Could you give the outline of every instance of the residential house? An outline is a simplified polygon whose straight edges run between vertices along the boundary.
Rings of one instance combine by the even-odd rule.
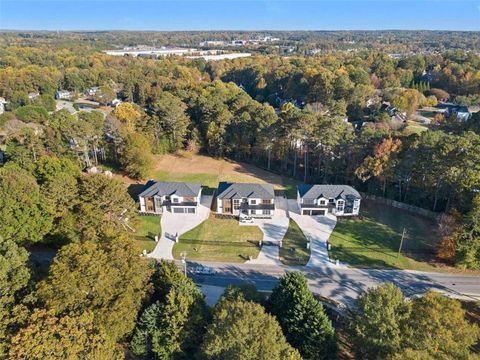
[[[113,107],[116,107],[123,102],[121,101],[123,100],[121,100],[117,98],[116,98],[113,100],[112,101],[110,105]]]
[[[140,209],[141,213],[161,214],[166,211],[177,214],[196,214],[200,203],[202,187],[201,184],[196,183],[174,182],[162,182],[153,180],[149,180],[145,185],[139,195]]]
[[[440,104],[436,106],[441,109],[445,109],[444,112],[446,117],[455,116],[456,116],[457,120],[462,121],[467,121],[471,118],[472,114],[469,110],[467,106],[456,104],[447,103],[445,104]]]
[[[226,215],[259,217],[270,218],[274,215],[275,207],[275,196],[273,186],[269,184],[239,183],[220,182],[217,191],[217,213]]]
[[[70,100],[72,96],[71,92],[67,90],[58,90],[57,92],[56,90],[55,97],[57,99],[66,100]]]
[[[99,88],[98,86],[94,86],[96,87],[91,87],[86,90],[85,93],[86,96],[91,98],[91,97],[95,96],[95,95]]]
[[[0,97],[0,114],[3,114],[5,110],[5,105],[8,104],[8,100],[7,102],[6,99],[2,97]]]
[[[346,185],[312,185],[305,184],[297,186],[297,202],[302,215],[319,215],[324,216],[329,213],[338,216],[354,216],[359,214],[361,197],[357,190],[350,186]]]

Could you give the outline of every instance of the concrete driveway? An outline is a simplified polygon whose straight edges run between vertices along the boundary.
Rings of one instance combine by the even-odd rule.
[[[263,233],[263,242],[269,245],[263,245],[257,258],[246,262],[252,264],[258,264],[281,265],[279,258],[279,249],[278,245],[285,235],[289,226],[288,207],[286,199],[282,197],[275,197],[275,211],[274,216],[270,219],[254,219],[255,223],[252,225],[258,225]]]
[[[290,217],[296,222],[310,243],[311,254],[310,259],[306,266],[309,267],[319,267],[333,265],[333,262],[329,260],[326,243],[330,236],[336,224],[336,218],[333,214],[328,214],[325,216],[316,216],[300,215],[300,210],[297,203],[293,198],[288,200],[289,213]]]
[[[161,223],[162,233],[159,241],[153,251],[146,256],[157,259],[173,260],[172,250],[175,243],[175,235],[180,236],[199,225],[209,217],[211,204],[213,199],[212,195],[202,195],[200,204],[198,207],[196,214],[177,214],[166,212],[162,214]]]

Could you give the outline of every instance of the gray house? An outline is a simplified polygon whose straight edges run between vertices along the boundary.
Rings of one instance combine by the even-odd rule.
[[[359,214],[361,197],[357,190],[350,186],[346,185],[312,185],[305,184],[297,186],[297,202],[302,215],[319,215],[323,216],[329,213],[338,216],[354,216]]]
[[[253,217],[260,217],[269,218],[274,215],[275,207],[274,201],[275,197],[273,186],[269,184],[239,183],[220,182],[218,187],[217,196],[217,213],[222,214],[240,216],[241,214]]]
[[[149,180],[142,189],[139,195],[140,209],[140,213],[160,214],[166,211],[178,214],[196,214],[200,202],[202,189],[201,184],[195,183],[173,182],[161,182],[153,180]]]

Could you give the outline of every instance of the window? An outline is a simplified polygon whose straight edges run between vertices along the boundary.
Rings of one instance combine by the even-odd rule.
[[[179,199],[175,197],[173,198],[172,199],[173,204],[174,203],[178,203],[179,201]]]
[[[256,199],[251,199],[250,202],[251,205],[256,205]]]
[[[334,203],[335,199],[334,198],[330,198],[329,201],[329,203]]]
[[[263,204],[271,204],[271,200],[269,199],[262,199],[261,202]]]
[[[326,200],[322,200],[324,199],[320,200],[319,201],[319,205],[326,205]]]
[[[238,210],[240,207],[240,199],[233,199],[233,206],[234,210]]]
[[[339,200],[337,204],[336,210],[339,212],[343,212],[344,210],[344,201]]]
[[[263,210],[263,215],[270,215],[271,213],[271,211],[269,210]]]

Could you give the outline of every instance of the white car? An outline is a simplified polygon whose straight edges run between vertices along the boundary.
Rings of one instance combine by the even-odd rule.
[[[242,217],[240,219],[241,224],[242,223],[254,223],[254,219],[250,217],[246,216]]]
[[[212,268],[204,266],[198,266],[194,269],[194,273],[199,274],[207,275],[211,275],[215,274],[215,270]]]

